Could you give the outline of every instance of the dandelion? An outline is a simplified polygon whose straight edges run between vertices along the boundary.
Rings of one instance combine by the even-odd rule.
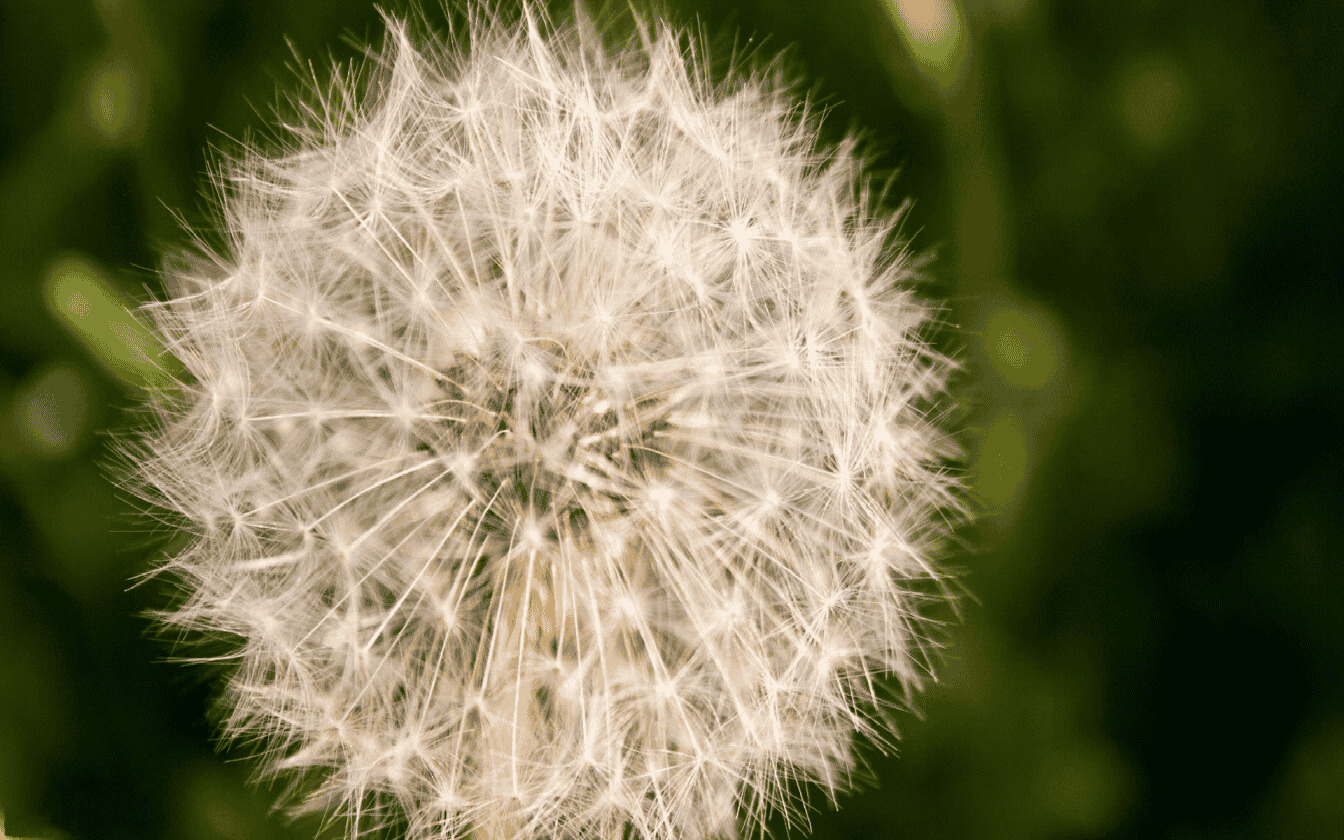
[[[932,313],[911,291],[915,268],[896,234],[897,216],[877,209],[852,140],[824,149],[808,109],[764,71],[712,84],[694,41],[664,23],[641,23],[630,47],[608,48],[585,17],[561,26],[526,7],[516,27],[476,15],[462,49],[415,37],[396,19],[362,75],[341,77],[308,105],[277,151],[248,147],[216,176],[223,243],[168,264],[169,299],[151,306],[159,331],[188,374],[152,401],[155,424],[131,453],[142,492],[181,523],[188,536],[160,569],[182,592],[163,620],[192,637],[228,640],[234,664],[221,703],[225,735],[257,745],[264,774],[289,780],[296,805],[346,817],[351,837],[390,824],[414,838],[710,838],[758,825],[772,807],[796,815],[799,782],[844,789],[855,767],[855,736],[887,744],[886,710],[907,701],[927,671],[927,621],[919,611],[941,578],[931,559],[959,490],[945,466],[951,447],[934,422],[950,363],[925,343]]]

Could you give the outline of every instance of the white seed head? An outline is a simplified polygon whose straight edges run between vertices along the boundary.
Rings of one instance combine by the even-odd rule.
[[[931,314],[910,291],[913,268],[895,235],[896,217],[875,208],[852,141],[824,149],[805,107],[763,73],[711,84],[694,42],[665,24],[639,25],[641,37],[624,49],[605,47],[586,19],[561,27],[526,9],[518,26],[474,20],[466,49],[413,38],[398,21],[358,82],[338,77],[278,150],[248,149],[221,167],[217,182],[225,242],[165,270],[170,299],[150,308],[189,377],[153,402],[157,422],[134,452],[144,492],[183,522],[191,539],[162,568],[184,592],[165,620],[192,635],[231,640],[237,661],[222,702],[226,735],[261,745],[264,771],[290,778],[301,804],[348,814],[351,834],[402,820],[409,837],[683,839],[734,835],[773,808],[796,808],[796,782],[845,787],[855,734],[886,743],[884,711],[920,686],[926,635],[919,608],[940,576],[931,560],[959,491],[945,464],[952,447],[930,420],[951,364],[924,341]]]

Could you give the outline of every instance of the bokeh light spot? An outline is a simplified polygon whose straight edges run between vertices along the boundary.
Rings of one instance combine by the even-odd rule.
[[[48,271],[44,291],[48,308],[52,315],[75,335],[100,365],[127,384],[134,386],[166,383],[177,368],[177,363],[148,328],[127,307],[126,303],[94,264],[81,256],[67,255],[56,260]]]
[[[14,422],[20,439],[28,450],[43,456],[58,457],[70,454],[81,440],[87,428],[89,409],[89,392],[83,377],[75,368],[61,365],[41,372],[21,388],[13,404]]]
[[[1132,60],[1121,75],[1118,93],[1118,106],[1121,123],[1132,141],[1140,150],[1151,153],[1159,152],[1173,145],[1186,128],[1190,113],[1189,88],[1184,72],[1176,63],[1165,57],[1146,56]]]
[[[89,123],[96,132],[107,140],[115,142],[128,139],[139,122],[141,87],[138,75],[130,62],[124,59],[114,59],[95,72],[90,82],[86,96],[85,111]]]
[[[943,93],[950,92],[960,81],[967,43],[965,16],[959,0],[889,0],[884,5],[899,34],[923,75]]]
[[[1006,306],[994,312],[987,322],[984,337],[992,367],[1004,381],[1015,387],[1027,389],[1040,389],[1053,381],[1058,373],[1063,353],[1056,329],[1048,316],[1041,311],[1017,306]]]

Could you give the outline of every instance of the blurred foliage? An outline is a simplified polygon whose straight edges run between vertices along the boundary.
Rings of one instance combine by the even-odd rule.
[[[830,110],[827,132],[860,129],[873,144],[876,170],[898,172],[892,195],[918,197],[907,223],[919,249],[936,252],[929,294],[948,301],[949,345],[964,357],[962,436],[982,516],[955,557],[970,591],[935,685],[901,721],[900,756],[874,756],[860,792],[814,811],[813,838],[1336,838],[1344,835],[1344,595],[1341,422],[1341,201],[1344,4],[1221,0],[667,0],[673,16],[699,20],[722,58],[736,46],[780,51]],[[162,550],[162,537],[105,475],[109,431],[129,427],[142,383],[165,374],[155,341],[125,306],[154,294],[161,249],[186,244],[175,213],[204,225],[201,194],[211,149],[262,129],[279,90],[294,90],[289,42],[304,59],[349,58],[380,26],[369,0],[173,0],[6,0],[0,7],[0,747],[0,800],[11,834],[51,838],[308,838],[324,833],[316,819],[289,823],[269,812],[270,791],[248,788],[242,751],[216,752],[207,718],[213,675],[176,665],[143,616],[163,593],[129,584]]]

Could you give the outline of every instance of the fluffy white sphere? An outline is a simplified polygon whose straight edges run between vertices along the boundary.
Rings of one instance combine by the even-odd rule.
[[[924,342],[930,312],[911,292],[912,268],[889,215],[874,207],[852,143],[822,149],[805,107],[763,76],[741,76],[716,87],[683,33],[654,24],[628,49],[605,48],[586,22],[560,28],[527,11],[520,26],[473,22],[468,50],[414,41],[397,21],[362,81],[337,81],[279,151],[249,150],[222,167],[218,181],[225,245],[165,271],[171,299],[152,307],[166,341],[191,376],[154,402],[158,422],[134,456],[146,492],[185,524],[191,539],[163,567],[185,594],[165,619],[189,632],[233,641],[237,663],[223,700],[227,735],[261,743],[267,773],[289,774],[303,803],[348,812],[352,834],[404,817],[411,837],[664,839],[724,836],[790,802],[792,782],[809,779],[833,791],[846,783],[854,734],[883,740],[881,677],[910,692],[923,671],[920,605],[939,576],[929,560],[959,489],[943,465],[951,447],[930,420],[950,365]]]

